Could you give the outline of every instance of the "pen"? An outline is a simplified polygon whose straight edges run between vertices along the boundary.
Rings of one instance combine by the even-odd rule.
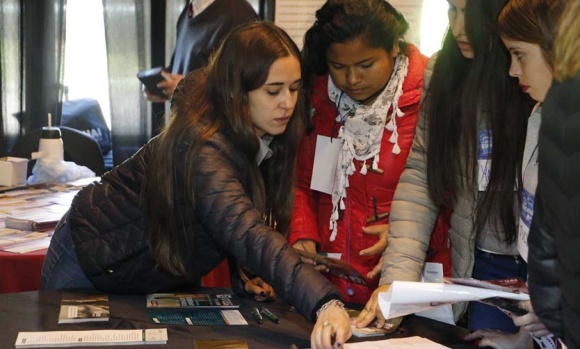
[[[259,324],[262,324],[263,320],[263,318],[258,309],[259,308],[254,307],[251,311],[252,315]]]
[[[277,316],[272,313],[271,311],[266,308],[260,308],[260,313],[266,317],[271,321],[277,324],[279,324],[280,321]]]

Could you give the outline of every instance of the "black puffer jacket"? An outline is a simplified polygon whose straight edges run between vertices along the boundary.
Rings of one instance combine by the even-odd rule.
[[[329,281],[311,266],[301,263],[299,256],[288,246],[284,237],[265,224],[261,215],[255,208],[247,195],[249,182],[249,172],[243,154],[224,138],[220,133],[212,136],[202,148],[198,157],[195,187],[195,226],[191,229],[183,229],[183,250],[186,257],[187,278],[175,277],[159,268],[149,249],[146,237],[146,222],[142,214],[141,187],[147,172],[147,164],[155,152],[157,139],[153,139],[130,159],[103,176],[102,180],[85,188],[74,199],[70,214],[70,223],[79,261],[84,271],[97,288],[114,293],[136,293],[140,294],[178,289],[195,284],[231,252],[240,263],[248,267],[274,287],[279,296],[293,305],[310,320],[315,320],[315,311],[325,302],[332,298],[339,298],[339,294]],[[182,207],[178,216],[193,214],[193,210]]]
[[[529,286],[531,299],[536,313],[547,327],[557,336],[563,339],[569,348],[580,348],[580,180],[580,79],[560,83],[554,82],[544,102],[539,142],[539,178],[533,219],[528,241],[529,247]]]

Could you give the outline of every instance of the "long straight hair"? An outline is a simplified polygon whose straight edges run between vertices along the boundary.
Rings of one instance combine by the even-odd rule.
[[[183,247],[187,242],[187,250],[193,250],[193,239],[184,240],[186,226],[191,228],[195,219],[195,186],[198,154],[201,148],[214,133],[221,132],[243,156],[250,174],[249,195],[255,207],[274,225],[283,233],[288,229],[293,203],[294,170],[297,151],[303,128],[303,96],[299,91],[297,105],[284,133],[275,137],[269,145],[274,154],[259,167],[255,160],[259,147],[259,141],[255,132],[250,113],[248,93],[262,86],[267,80],[270,68],[277,59],[292,56],[300,60],[300,52],[296,45],[283,30],[271,23],[259,22],[240,26],[230,33],[216,52],[203,72],[191,73],[182,80],[172,99],[172,116],[169,125],[160,135],[146,184],[145,196],[149,243],[153,254],[162,268],[176,275],[186,275]],[[179,216],[184,206],[187,210],[185,218]],[[196,232],[186,232],[189,237]]]
[[[492,136],[491,171],[487,189],[480,199],[476,195],[475,231],[478,235],[487,223],[492,224],[498,238],[507,243],[515,241],[517,235],[514,209],[520,196],[521,184],[521,165],[527,125],[527,118],[531,110],[530,100],[519,89],[517,81],[508,75],[510,56],[495,31],[496,18],[507,0],[467,0],[465,15],[466,31],[474,52],[474,59],[467,59],[462,55],[450,30],[446,34],[443,45],[435,64],[426,99],[422,107],[427,116],[427,172],[429,193],[433,201],[439,205],[452,206],[456,201],[458,191],[477,189],[477,172],[478,130],[482,127],[490,131]]]

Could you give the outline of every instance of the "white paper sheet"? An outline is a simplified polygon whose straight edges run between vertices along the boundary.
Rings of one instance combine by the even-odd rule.
[[[379,349],[442,349],[449,348],[425,338],[417,336],[412,337],[400,338],[376,341],[370,341],[354,343],[347,343],[344,345],[345,349],[371,349],[375,348]]]
[[[402,281],[394,281],[388,291],[379,294],[379,305],[383,314],[385,319],[389,319],[435,308],[442,305],[465,301],[472,301],[494,297],[499,297],[516,300],[529,300],[529,295],[522,293],[515,293],[482,288],[452,284]]]

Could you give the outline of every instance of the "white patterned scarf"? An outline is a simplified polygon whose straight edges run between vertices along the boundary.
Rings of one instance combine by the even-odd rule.
[[[372,169],[378,169],[379,155],[383,133],[385,128],[392,132],[389,141],[394,144],[392,152],[397,155],[401,152],[398,143],[398,137],[396,117],[401,117],[405,114],[398,108],[398,101],[403,92],[403,83],[408,71],[409,60],[407,56],[400,54],[396,58],[392,75],[386,86],[371,105],[364,105],[351,98],[341,90],[337,88],[329,75],[328,88],[328,94],[331,101],[337,106],[338,112],[336,120],[342,123],[338,136],[340,148],[332,192],[333,209],[330,220],[330,228],[332,232],[329,241],[334,241],[337,234],[337,221],[339,217],[339,212],[345,209],[346,190],[349,185],[348,177],[355,172],[354,160],[364,161],[360,172],[365,176],[367,172],[366,161],[372,158]],[[393,111],[389,122],[386,123],[388,112],[392,106]]]

